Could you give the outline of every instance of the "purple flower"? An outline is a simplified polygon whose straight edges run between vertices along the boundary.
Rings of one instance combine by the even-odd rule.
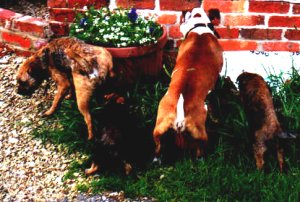
[[[86,25],[87,18],[82,18],[80,21],[80,26],[83,27]]]
[[[135,23],[138,17],[138,13],[137,15],[136,10],[135,8],[132,8],[128,14],[128,16],[131,22]]]
[[[154,31],[154,27],[151,26],[149,29],[151,35],[152,35]]]

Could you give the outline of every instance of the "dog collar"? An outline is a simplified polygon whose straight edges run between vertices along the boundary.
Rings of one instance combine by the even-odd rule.
[[[203,23],[199,23],[195,24],[193,28],[192,28],[186,33],[185,38],[186,38],[191,31],[198,27],[207,27],[207,24]]]

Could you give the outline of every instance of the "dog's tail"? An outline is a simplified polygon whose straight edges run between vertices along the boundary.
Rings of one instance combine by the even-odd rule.
[[[286,132],[282,132],[278,134],[278,138],[281,139],[296,139],[300,138],[300,133],[296,133]]]

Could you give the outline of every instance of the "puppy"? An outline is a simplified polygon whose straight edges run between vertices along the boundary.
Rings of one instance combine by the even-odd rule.
[[[17,92],[24,95],[31,95],[46,78],[51,77],[55,82],[57,86],[57,92],[54,98],[51,108],[44,113],[45,116],[49,116],[54,113],[68,92],[75,90],[75,92],[79,111],[81,112],[87,125],[88,131],[88,138],[89,140],[93,138],[93,130],[91,117],[89,109],[89,103],[93,94],[98,86],[104,83],[108,77],[113,77],[114,74],[112,70],[112,56],[105,48],[89,45],[75,38],[66,37],[62,38],[54,39],[26,60],[24,62],[20,67],[17,74],[18,87]]]
[[[283,150],[279,142],[278,138],[284,134],[282,131],[281,127],[276,115],[273,104],[271,92],[270,92],[269,88],[264,80],[260,75],[252,73],[245,72],[238,76],[237,80],[240,93],[240,97],[245,109],[245,110],[252,132],[253,130],[255,142],[253,146],[257,169],[261,170],[264,165],[264,153],[266,152],[267,148],[266,144],[268,141],[275,140],[276,144],[277,154],[277,158],[279,163],[280,171],[283,172],[283,165],[284,161],[283,154]]]
[[[195,8],[191,13],[186,13],[185,22],[180,26],[180,30],[186,38],[180,46],[175,66],[173,70],[170,84],[166,93],[160,101],[157,114],[156,124],[153,133],[153,137],[156,144],[156,154],[160,154],[161,145],[160,138],[170,129],[175,132],[176,145],[185,149],[195,149],[196,153],[196,157],[203,155],[204,149],[208,139],[205,124],[207,112],[204,103],[207,95],[214,86],[223,65],[223,50],[214,34],[206,25],[210,22],[203,9],[199,8]]]
[[[97,127],[99,131],[95,133],[95,137],[92,145],[91,156],[92,162],[91,167],[85,170],[85,175],[90,175],[102,170],[119,171],[128,175],[132,172],[133,169],[143,167],[149,159],[150,160],[154,150],[151,137],[151,133],[146,129],[137,127],[137,118],[131,113],[130,113],[128,104],[126,104],[124,99],[116,96],[107,97],[107,103],[103,105],[102,109],[95,113],[94,120],[98,122]]]

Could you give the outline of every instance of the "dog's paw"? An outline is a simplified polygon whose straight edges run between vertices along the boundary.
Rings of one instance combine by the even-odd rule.
[[[160,157],[154,157],[153,161],[152,159],[152,164],[156,165],[160,165],[159,166],[163,163],[162,162]]]
[[[88,141],[91,141],[94,137],[94,136],[91,132],[91,135],[89,132],[88,137]]]
[[[124,170],[126,175],[129,175],[132,171],[133,168],[132,168],[131,164],[130,164],[126,162],[124,162]]]
[[[54,111],[55,110],[50,110],[52,109],[48,110],[47,111],[43,113],[42,117],[48,117],[52,115],[53,115]]]
[[[99,166],[97,165],[93,162],[90,168],[89,169],[85,169],[85,173],[86,175],[90,175],[93,174],[99,170]]]

